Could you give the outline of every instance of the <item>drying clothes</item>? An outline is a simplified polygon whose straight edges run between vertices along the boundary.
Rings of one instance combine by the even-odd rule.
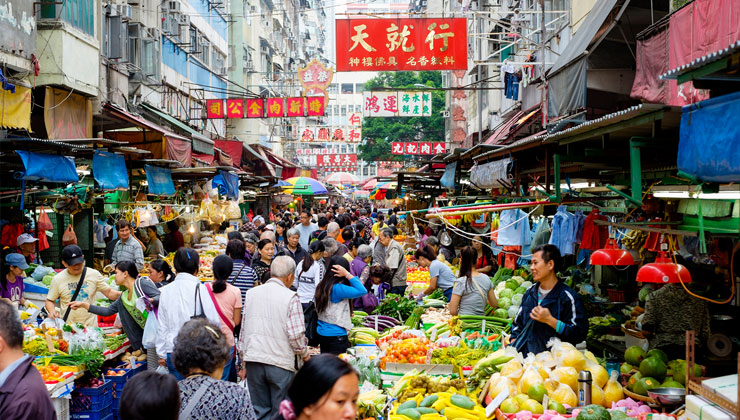
[[[555,215],[553,216],[552,231],[549,243],[558,247],[562,255],[573,255],[575,251],[574,249],[574,245],[577,241],[576,239],[578,231],[578,221],[575,215],[571,214],[566,210],[566,206],[559,206]]]
[[[505,97],[514,100],[518,100],[519,96],[519,78],[515,75],[511,73],[504,73]]]
[[[607,217],[601,214],[598,209],[593,209],[586,218],[584,224],[580,248],[588,250],[595,250],[604,248],[605,245],[609,236],[608,227],[605,225],[596,225],[594,221],[599,220],[606,221]]]
[[[531,241],[530,232],[530,226],[527,213],[519,209],[505,210],[501,212],[499,223],[499,228],[497,244],[503,246],[524,246],[529,245]]]

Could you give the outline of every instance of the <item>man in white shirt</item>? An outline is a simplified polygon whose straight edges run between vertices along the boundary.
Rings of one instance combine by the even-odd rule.
[[[173,282],[161,288],[158,311],[158,330],[156,344],[156,350],[159,357],[159,365],[168,367],[169,371],[179,380],[185,379],[175,368],[172,362],[172,353],[174,346],[174,340],[183,325],[192,318],[199,317],[205,317],[211,322],[217,325],[221,325],[221,321],[214,303],[205,287],[196,276],[199,269],[199,255],[195,250],[188,248],[180,248],[175,255],[173,263],[175,269],[178,274]]]
[[[300,223],[294,227],[300,233],[299,239],[301,247],[305,250],[309,249],[308,248],[310,237],[313,232],[318,230],[318,226],[311,222],[311,215],[307,210],[303,210],[300,214]]]

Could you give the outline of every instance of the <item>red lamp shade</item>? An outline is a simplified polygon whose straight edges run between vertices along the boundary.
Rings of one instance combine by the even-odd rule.
[[[684,282],[682,283],[691,283],[692,281],[690,273],[687,268],[679,264],[675,264],[665,251],[661,251],[658,255],[655,262],[643,265],[638,271],[636,281],[644,283],[656,283],[663,284]]]
[[[611,266],[621,266],[634,265],[635,262],[632,256],[628,251],[618,248],[615,239],[611,238],[607,241],[605,248],[593,252],[590,258],[590,265]]]

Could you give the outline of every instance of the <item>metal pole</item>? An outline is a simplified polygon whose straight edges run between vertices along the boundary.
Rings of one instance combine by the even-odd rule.
[[[478,126],[478,143],[481,144],[483,143],[482,139],[483,101],[482,99],[483,91],[477,90],[477,105],[479,117]],[[477,37],[477,59],[479,62],[482,58],[482,37]],[[482,70],[482,64],[477,64],[477,79],[478,87],[481,88]],[[483,20],[480,15],[476,15],[478,20],[477,29],[478,33],[482,33],[482,24]],[[479,11],[483,11],[483,0],[479,0]]]
[[[539,2],[542,10],[541,19],[541,56],[539,60],[541,64],[541,77],[542,81],[541,102],[541,106],[543,110],[542,115],[543,126],[546,126],[547,120],[547,114],[545,104],[547,98],[546,94],[547,88],[546,77],[545,73],[546,69],[545,65],[546,61],[545,57],[546,39],[547,39],[546,35],[545,0],[540,0]]]

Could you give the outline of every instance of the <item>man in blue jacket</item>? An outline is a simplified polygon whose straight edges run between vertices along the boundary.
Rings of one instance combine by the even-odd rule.
[[[588,328],[588,323],[584,307],[577,293],[558,279],[556,274],[560,269],[562,257],[557,247],[550,244],[534,248],[530,268],[535,284],[528,289],[523,296],[520,309],[516,315],[511,336],[511,341],[516,348],[525,355],[530,352],[537,354],[547,349],[546,344],[553,336],[574,345],[586,339]]]

